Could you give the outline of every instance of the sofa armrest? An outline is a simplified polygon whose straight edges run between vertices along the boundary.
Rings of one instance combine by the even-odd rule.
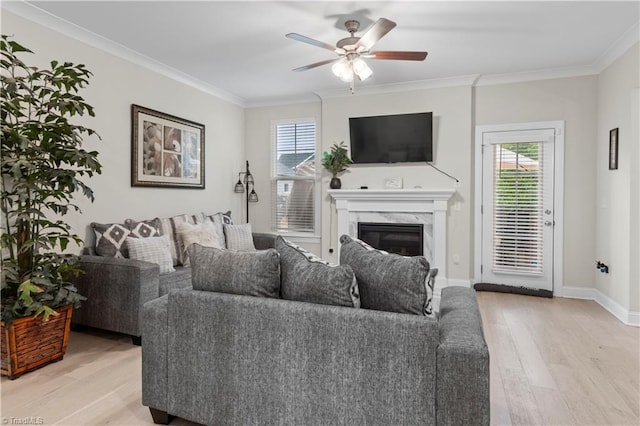
[[[477,424],[488,425],[490,421],[490,402],[489,383],[490,377],[488,349],[484,337],[482,323],[474,289],[460,287],[447,287],[442,290],[439,317],[439,331],[440,341],[437,353],[437,399],[436,403],[437,424],[447,425],[458,424]]]
[[[275,240],[277,236],[276,234],[264,233],[253,233],[253,237],[254,245],[257,250],[265,250],[269,248],[275,248]]]
[[[157,264],[130,259],[85,255],[81,255],[79,265],[86,273],[72,279],[79,293],[87,298],[73,316],[74,323],[127,334],[134,336],[140,336],[141,307],[144,303],[159,296],[159,268]]]
[[[168,304],[168,294],[144,304],[142,311],[142,404],[158,410],[167,411],[168,368],[167,362]]]

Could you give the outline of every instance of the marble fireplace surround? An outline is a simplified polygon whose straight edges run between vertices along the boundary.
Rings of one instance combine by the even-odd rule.
[[[343,233],[357,238],[357,222],[399,223],[422,223],[424,231],[424,242],[423,253],[432,266],[439,268],[439,275],[437,279],[438,287],[447,285],[447,255],[446,238],[448,201],[454,193],[454,189],[438,190],[412,189],[342,189],[338,190],[328,190],[328,194],[335,200],[337,213],[337,227],[338,239]]]

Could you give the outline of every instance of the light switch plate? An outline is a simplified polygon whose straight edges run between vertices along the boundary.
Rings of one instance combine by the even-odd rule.
[[[388,189],[402,189],[403,187],[403,182],[402,178],[390,178],[385,180],[385,188]]]

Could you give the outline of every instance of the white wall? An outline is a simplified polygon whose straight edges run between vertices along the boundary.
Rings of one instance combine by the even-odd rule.
[[[478,87],[475,90],[475,124],[479,125],[561,120],[565,120],[564,224],[564,275],[563,286],[593,288],[593,271],[595,271],[595,189],[596,180],[594,170],[596,159],[596,108],[597,102],[596,89],[597,77],[587,76]]]
[[[447,236],[448,278],[469,279],[472,265],[471,191],[473,187],[471,180],[471,161],[472,157],[471,136],[471,88],[467,86],[426,89],[383,94],[349,95],[345,85],[345,96],[324,98],[322,104],[322,151],[328,151],[333,144],[343,141],[349,146],[349,117],[420,112],[433,112],[434,165],[459,179],[460,184],[455,195],[450,201]],[[386,178],[402,178],[404,188],[455,189],[455,181],[425,164],[413,163],[408,165],[399,163],[388,165],[353,165],[341,178],[343,188],[359,188],[366,185],[371,189],[384,188]],[[335,210],[326,191],[329,185],[330,174],[323,172],[322,256],[335,261],[338,241]],[[453,254],[457,254],[461,260],[456,265],[452,262]],[[329,254],[330,248],[335,250],[333,254]]]
[[[44,67],[52,60],[84,63],[94,74],[85,90],[80,94],[95,108],[96,118],[84,118],[78,122],[97,131],[103,140],[86,139],[85,149],[100,151],[99,160],[103,167],[103,173],[86,182],[94,189],[96,201],[92,204],[79,194],[77,198],[83,213],[68,216],[74,231],[91,243],[94,238],[87,225],[91,222],[119,222],[127,218],[142,219],[186,213],[211,212],[230,209],[240,213],[240,200],[233,192],[234,179],[244,160],[244,112],[243,108],[207,94],[39,25],[2,9],[2,33],[15,35],[14,40],[31,49],[37,54],[22,56],[27,63]],[[205,190],[130,187],[131,151],[131,104],[136,104],[194,121],[205,125]]]
[[[610,274],[594,273],[596,289],[628,311],[640,311],[640,302],[638,293],[640,256],[638,254],[638,225],[640,218],[638,207],[640,192],[638,169],[639,165],[638,114],[639,61],[640,43],[636,45],[615,61],[600,74],[597,81],[598,104],[597,137],[597,154],[598,160],[595,166],[597,185],[596,256],[610,267]],[[619,128],[619,164],[617,170],[608,170],[609,131],[614,128]]]

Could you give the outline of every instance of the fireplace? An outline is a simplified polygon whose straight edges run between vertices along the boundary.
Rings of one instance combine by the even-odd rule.
[[[358,229],[357,234],[359,239],[378,249],[406,256],[416,256],[423,255],[423,224],[389,223],[378,223],[358,222]]]

